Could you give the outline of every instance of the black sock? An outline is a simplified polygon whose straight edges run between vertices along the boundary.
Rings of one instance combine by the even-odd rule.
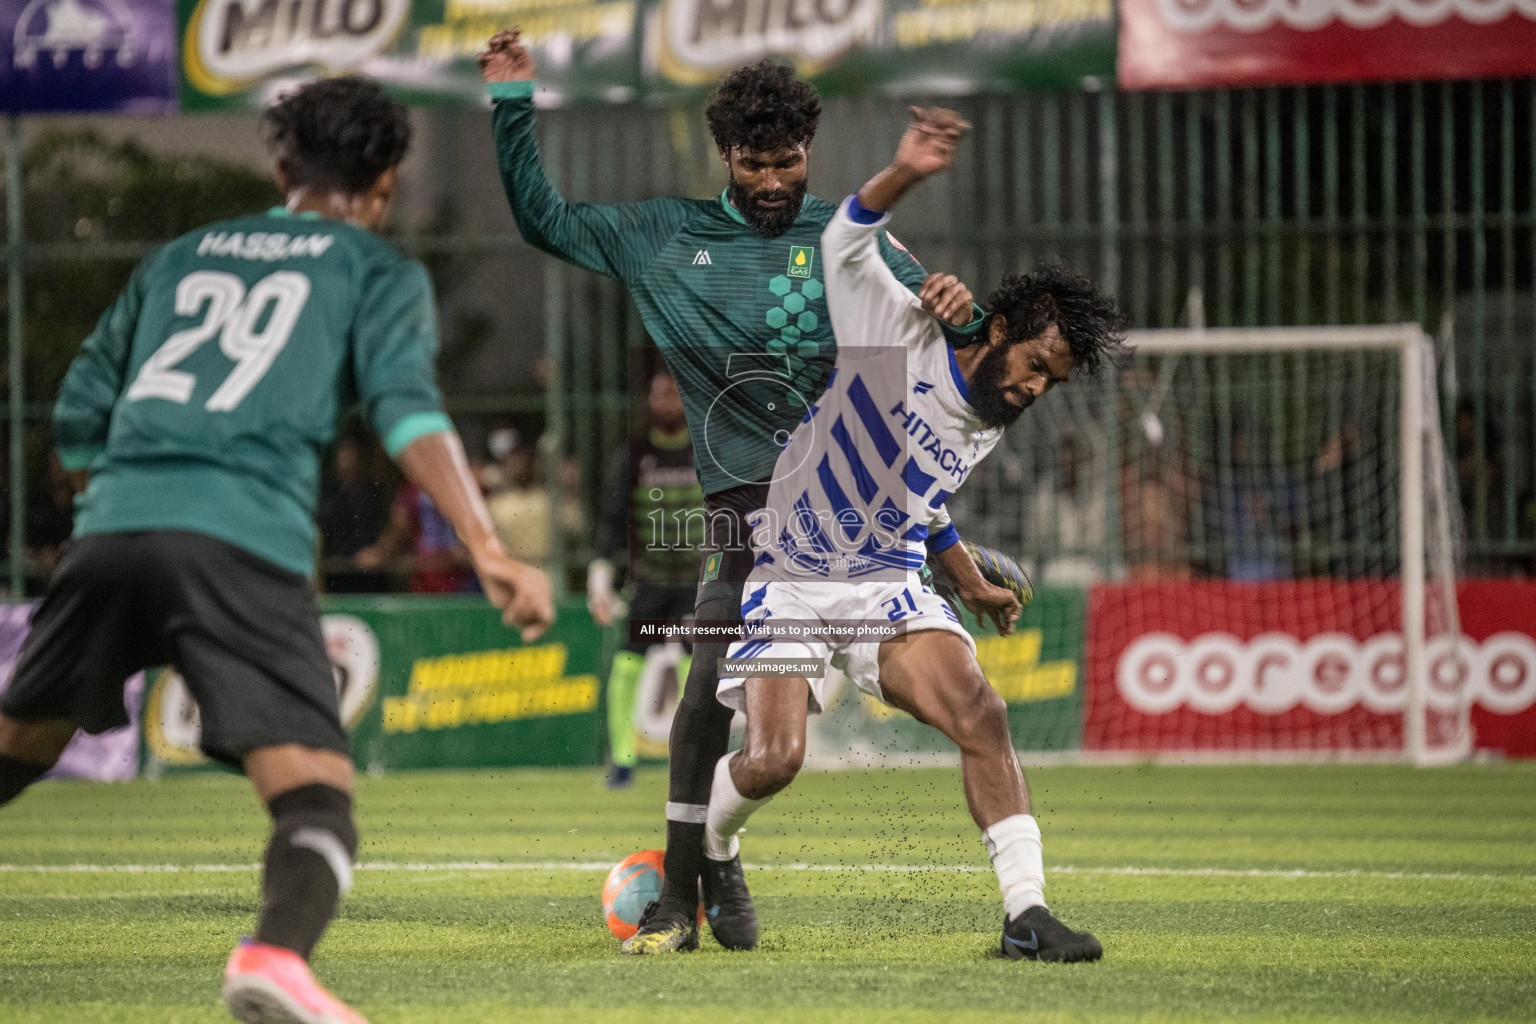
[[[286,948],[307,959],[333,917],[340,897],[351,887],[351,862],[359,843],[352,817],[351,797],[339,790],[323,784],[310,784],[280,794],[269,803],[275,827],[264,858],[263,903],[255,937],[257,941]]]
[[[729,647],[726,643],[695,643],[689,676],[676,712],[670,737],[669,798],[662,905],[691,914],[699,899],[698,880],[703,868],[704,818],[717,762],[727,752],[733,710],[720,704],[716,698],[719,681],[718,663]],[[739,618],[741,584],[718,584],[721,596],[700,602],[696,616],[701,621]]]
[[[698,880],[702,872],[705,824],[667,820],[667,841],[663,869],[664,877],[660,903],[691,917],[700,899]]]
[[[0,753],[0,805],[6,804],[53,767],[16,759]]]

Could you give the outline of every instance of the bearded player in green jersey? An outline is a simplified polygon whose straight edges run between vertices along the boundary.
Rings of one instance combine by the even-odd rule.
[[[493,604],[531,641],[554,617],[544,574],[504,556],[434,381],[435,311],[428,272],[374,235],[388,209],[409,139],[407,112],[369,80],[342,77],[308,86],[267,112],[286,207],[211,225],[172,242],[142,262],[68,370],[53,415],[63,465],[87,485],[78,503],[74,534],[48,586],[0,707],[0,804],[9,801],[53,765],[78,727],[94,733],[127,724],[123,681],[144,667],[169,663],[182,674],[201,708],[201,747],[211,757],[245,773],[274,820],[263,871],[263,900],[254,940],[240,943],[226,965],[224,995],[231,1012],[244,1021],[363,1024],[363,1018],[315,983],[306,962],[350,884],[357,839],[352,812],[353,771],[313,589],[316,499],[320,459],[342,416],[357,403],[407,477],[430,496],[455,527]]]
[[[753,559],[745,516],[763,507],[781,447],[825,387],[837,356],[826,308],[819,239],[837,207],[807,193],[807,177],[820,108],[815,92],[784,66],[768,61],[740,69],[724,81],[705,114],[729,179],[719,196],[705,200],[666,198],[612,205],[568,203],[546,179],[534,133],[535,63],[514,29],[494,36],[479,61],[493,99],[496,156],[514,216],[526,241],[570,263],[619,279],[628,287],[682,394],[707,508],[707,534],[695,610],[695,630],[717,629],[711,638],[695,631],[694,658],[672,728],[664,892],[623,948],[626,953],[657,953],[697,948],[696,911],[700,882],[713,935],[726,948],[751,949],[759,928],[738,858],[718,862],[705,857],[703,839],[714,764],[727,751],[731,711],[715,701],[720,660],[739,626],[741,589]],[[968,292],[952,275],[930,275],[888,236],[880,238],[880,254],[897,277],[947,320],[971,306]],[[976,614],[1016,614],[1020,605],[1012,593],[987,583],[978,572],[956,581],[958,595]],[[978,314],[950,340],[963,345],[983,322]]]

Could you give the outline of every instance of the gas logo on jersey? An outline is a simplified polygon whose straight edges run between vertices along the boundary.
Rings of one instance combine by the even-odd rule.
[[[811,278],[815,251],[814,247],[796,246],[791,246],[789,261],[786,275],[790,277]]]

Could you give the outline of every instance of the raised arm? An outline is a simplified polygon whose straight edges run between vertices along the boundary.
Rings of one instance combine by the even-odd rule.
[[[535,61],[513,28],[493,36],[478,61],[494,104],[493,125],[497,160],[506,196],[522,237],[531,245],[570,263],[625,281],[635,280],[686,219],[690,208],[685,201],[670,199],[607,205],[567,202],[546,176],[534,128]]]
[[[914,120],[902,138],[892,163],[846,200],[824,232],[829,308],[839,337],[887,336],[924,312],[950,326],[970,325],[975,313],[970,290],[952,274],[929,274],[914,289],[914,274],[923,274],[920,266],[905,252],[893,261],[895,249],[884,228],[891,208],[915,183],[952,166],[955,147],[968,125],[951,111],[913,108]],[[848,333],[839,330],[839,319],[847,325]]]
[[[975,304],[968,288],[955,275],[927,272],[918,260],[887,231],[880,231],[877,237],[878,250],[884,262],[894,276],[919,298],[925,311],[939,320],[946,338],[953,347],[963,347],[970,344],[984,320],[984,312]],[[890,180],[903,155],[899,148],[896,161],[865,186],[895,184]],[[861,205],[872,218],[887,211],[888,207],[875,209],[862,202],[865,197],[860,194]],[[968,126],[955,115],[952,131],[962,131]],[[929,111],[913,108],[914,114],[928,115]],[[901,192],[915,184],[913,180],[906,183]],[[938,111],[939,115],[952,115],[950,111]]]
[[[891,164],[866,182],[857,193],[859,203],[868,210],[883,213],[890,211],[905,193],[922,180],[952,168],[958,143],[970,126],[956,112],[940,108],[911,107],[912,121],[903,135]]]

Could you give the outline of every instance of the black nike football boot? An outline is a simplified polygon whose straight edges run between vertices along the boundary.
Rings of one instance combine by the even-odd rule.
[[[1103,955],[1103,946],[1091,933],[1073,931],[1054,917],[1045,907],[1037,905],[1029,908],[1016,919],[1006,919],[1001,944],[1002,954],[1012,960],[1028,959],[1046,962],[1081,962],[1099,960]]]
[[[715,938],[722,947],[731,950],[751,950],[757,945],[759,926],[753,902],[746,885],[739,855],[728,861],[717,861],[705,857],[701,880],[706,919]]]

